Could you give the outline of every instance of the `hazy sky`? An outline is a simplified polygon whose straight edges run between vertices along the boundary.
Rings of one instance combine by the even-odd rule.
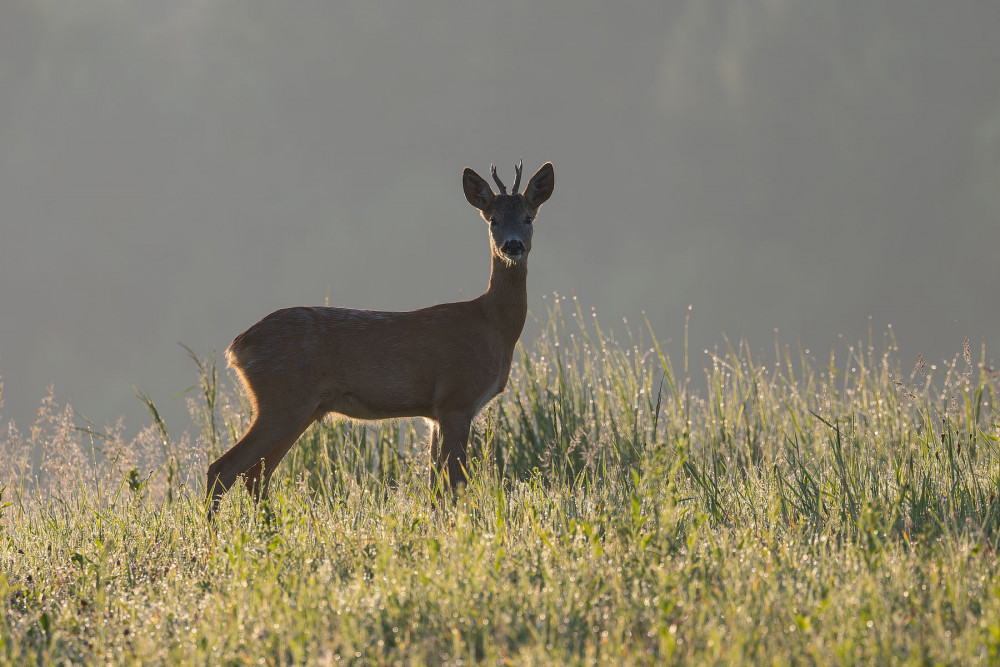
[[[308,303],[404,310],[474,296],[486,288],[489,268],[487,230],[461,193],[461,169],[469,165],[485,174],[494,161],[509,182],[518,157],[530,174],[548,159],[555,163],[556,191],[539,216],[530,264],[531,312],[544,315],[544,293],[575,294],[611,328],[646,311],[660,338],[680,340],[688,304],[693,304],[692,350],[746,335],[755,348],[772,349],[775,328],[783,342],[810,348],[822,360],[848,343],[892,323],[903,359],[952,357],[967,336],[994,356],[1000,344],[997,253],[1000,243],[1000,2],[833,2],[761,1],[477,3],[431,2],[93,1],[8,0],[0,4],[0,371],[5,385],[0,420],[15,419],[24,431],[50,382],[59,397],[99,424],[127,413],[131,431],[145,422],[131,385],[152,394],[174,429],[187,428],[182,401],[169,399],[196,381],[180,341],[199,351],[225,348],[235,335],[276,307]]]

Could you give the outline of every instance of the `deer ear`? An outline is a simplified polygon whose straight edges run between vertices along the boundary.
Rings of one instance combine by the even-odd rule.
[[[552,162],[547,162],[532,176],[525,189],[524,194],[527,203],[532,209],[536,209],[549,199],[554,189],[554,172]]]
[[[465,168],[463,175],[463,189],[466,197],[470,204],[481,211],[486,211],[492,208],[495,196],[494,193],[486,181],[470,168]]]

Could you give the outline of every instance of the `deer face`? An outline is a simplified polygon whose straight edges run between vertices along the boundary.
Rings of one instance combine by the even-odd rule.
[[[490,212],[483,211],[483,216],[489,223],[492,254],[510,262],[516,262],[526,258],[531,248],[534,217],[525,205],[523,195],[496,195]]]
[[[489,223],[492,254],[510,264],[514,264],[525,260],[530,251],[534,220],[539,208],[551,195],[554,185],[554,175],[551,163],[545,163],[530,180],[523,194],[516,193],[521,175],[521,166],[517,165],[513,193],[508,195],[505,187],[496,174],[496,167],[492,169],[492,176],[501,190],[501,194],[495,194],[486,181],[470,168],[466,168],[463,175],[463,188],[468,201],[481,212],[482,217]]]

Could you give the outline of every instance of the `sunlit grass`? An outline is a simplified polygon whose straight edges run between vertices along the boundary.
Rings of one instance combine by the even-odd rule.
[[[0,436],[0,602],[0,661],[188,663],[487,662],[493,663],[830,662],[995,663],[1000,657],[1000,589],[997,564],[1000,462],[996,372],[967,346],[948,362],[902,364],[890,333],[820,357],[781,346],[766,360],[742,343],[681,358],[676,368],[647,324],[610,333],[568,299],[556,298],[540,337],[522,349],[507,390],[475,423],[470,484],[452,503],[436,502],[429,480],[423,425],[405,422],[368,426],[324,422],[309,430],[279,469],[268,505],[256,509],[242,488],[228,495],[214,527],[205,519],[204,470],[247,424],[246,405],[220,377],[213,356],[194,357],[196,384],[190,400],[200,435],[175,435],[158,419],[127,443],[121,426],[83,425],[49,398],[28,434],[9,428]]]

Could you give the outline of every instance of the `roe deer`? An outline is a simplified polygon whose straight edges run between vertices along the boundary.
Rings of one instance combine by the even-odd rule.
[[[222,496],[241,475],[254,498],[266,496],[270,474],[309,425],[329,412],[360,420],[423,417],[431,421],[430,453],[433,467],[454,484],[465,480],[466,449],[472,420],[482,407],[506,387],[515,346],[524,325],[527,310],[526,261],[531,248],[532,223],[540,206],[550,198],[554,187],[553,165],[547,162],[530,179],[522,195],[517,192],[522,172],[519,162],[511,195],[497,176],[495,165],[490,171],[501,192],[496,195],[488,183],[469,167],[463,171],[464,195],[489,224],[492,263],[488,291],[475,299],[404,312],[384,312],[331,307],[294,307],[273,312],[239,335],[225,352],[229,363],[236,371],[253,406],[254,418],[244,437],[208,467],[209,514],[214,516]]]

